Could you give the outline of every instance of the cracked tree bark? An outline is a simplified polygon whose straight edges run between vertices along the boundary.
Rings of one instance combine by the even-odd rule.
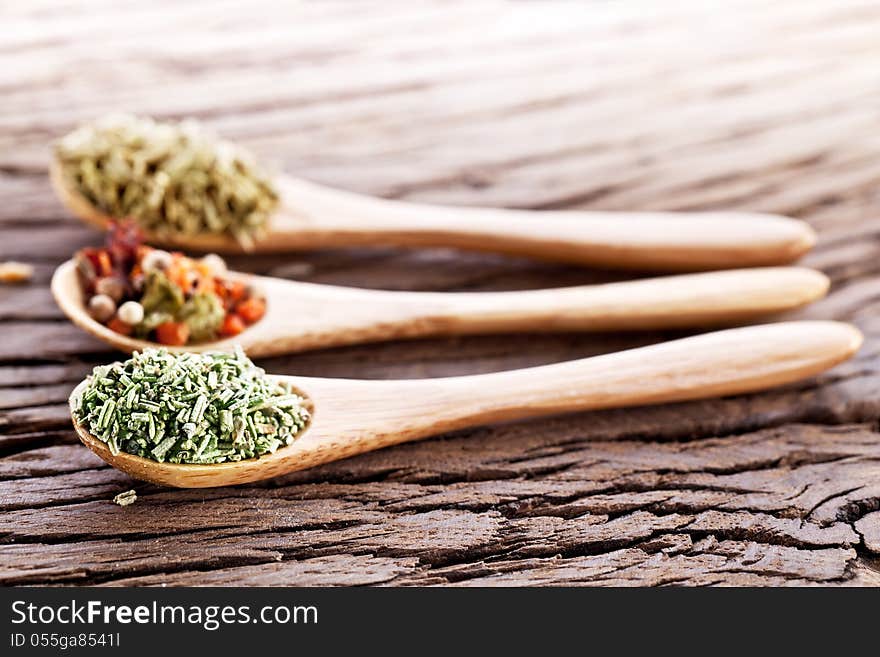
[[[165,0],[140,8],[40,12],[39,4],[4,9],[10,22],[0,70],[0,258],[24,259],[37,267],[33,284],[0,289],[0,584],[275,585],[520,585],[524,584],[699,585],[880,584],[880,401],[878,235],[880,147],[877,125],[880,11],[874,3],[815,1],[773,7],[745,0],[710,9],[697,2],[653,9],[615,4],[386,3],[379,14],[362,4],[317,3],[285,8],[229,5],[222,14]],[[93,365],[115,356],[63,320],[46,287],[52,268],[78,248],[101,239],[61,211],[46,179],[47,143],[80,121],[117,108],[165,116],[194,115],[278,165],[322,182],[376,194],[446,203],[611,209],[736,209],[778,212],[807,219],[822,240],[805,262],[833,279],[831,296],[795,316],[853,321],[866,333],[866,344],[854,360],[814,380],[759,395],[580,415],[477,429],[397,447],[247,487],[179,492],[133,482],[78,445],[64,404],[69,390]],[[394,289],[475,290],[532,288],[614,280],[617,275],[521,260],[437,250],[410,252],[379,248],[230,261],[232,267],[319,282]],[[484,372],[565,360],[646,344],[680,334],[486,336],[345,348],[263,361],[272,372],[393,379]],[[108,500],[129,486],[138,489],[139,502],[122,510]],[[224,21],[237,22],[235,35],[215,28]]]

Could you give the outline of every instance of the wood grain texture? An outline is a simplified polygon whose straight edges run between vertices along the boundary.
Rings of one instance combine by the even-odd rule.
[[[496,585],[537,584],[792,584],[877,585],[880,552],[879,323],[875,317],[880,303],[880,135],[877,131],[880,9],[867,0],[705,3],[433,2],[368,3],[157,3],[128,5],[96,0],[85,8],[36,0],[3,7],[6,28],[0,48],[0,258],[24,259],[38,267],[33,285],[0,288],[0,570],[1,583]],[[338,188],[410,201],[522,208],[741,211],[790,215],[807,221],[820,235],[816,250],[803,261],[831,278],[830,296],[794,316],[853,321],[867,337],[856,359],[810,381],[760,394],[499,425],[399,446],[253,485],[206,491],[176,491],[135,483],[78,445],[62,399],[89,367],[116,355],[62,318],[47,289],[50,272],[76,249],[101,238],[64,212],[47,182],[48,142],[81,121],[113,109],[168,117],[195,115],[282,169]],[[265,258],[230,257],[234,269],[318,283],[417,291],[498,291],[611,282],[620,274],[440,249],[406,251],[380,247]],[[477,374],[591,356],[680,336],[670,332],[481,336],[355,346],[260,360],[268,370],[297,375],[385,379]],[[111,496],[134,485],[140,501],[124,510],[109,503]]]

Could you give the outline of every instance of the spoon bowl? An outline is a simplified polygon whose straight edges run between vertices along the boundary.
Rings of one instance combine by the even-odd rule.
[[[72,185],[63,176],[61,164],[53,154],[49,164],[49,178],[54,191],[64,206],[75,216],[86,224],[103,232],[117,219],[106,214],[96,207]],[[147,243],[175,249],[223,253],[240,253],[245,251],[233,237],[220,234],[201,234],[197,236],[177,236],[172,233],[160,235],[144,231]]]
[[[309,426],[290,445],[257,459],[209,465],[161,463],[125,453],[114,454],[75,420],[75,412],[87,381],[75,387],[69,401],[75,428],[82,442],[106,462],[138,479],[175,487],[205,487],[235,485],[266,479],[395,444],[468,427],[554,414],[710,398],[758,391],[813,376],[851,357],[863,342],[860,332],[849,324],[827,321],[800,321],[731,329],[606,355],[538,367],[496,373],[435,379],[370,381],[280,376],[309,400],[312,416]]]
[[[799,267],[775,267],[690,274],[599,285],[511,292],[450,293],[381,291],[322,285],[230,272],[227,276],[254,286],[267,298],[266,316],[233,338],[168,348],[172,351],[207,351],[230,350],[238,343],[253,357],[264,357],[312,349],[400,338],[525,331],[559,331],[658,330],[731,325],[804,306],[826,294],[829,280],[821,272]],[[128,352],[161,345],[117,333],[88,315],[74,262],[69,260],[57,268],[50,287],[59,306],[75,325],[115,348]]]
[[[213,234],[190,235],[146,234],[149,243],[185,250],[224,253],[270,253],[356,246],[448,247],[491,252],[614,269],[687,271],[789,264],[811,249],[817,239],[812,229],[802,221],[776,215],[739,212],[714,212],[692,213],[655,212],[538,211],[452,206],[446,207],[376,198],[331,188],[282,174],[274,181],[280,196],[279,208],[272,217],[267,232],[248,248],[229,236]],[[66,179],[55,155],[50,163],[50,179],[60,200],[76,217],[93,226],[105,230],[112,218],[101,212]]]

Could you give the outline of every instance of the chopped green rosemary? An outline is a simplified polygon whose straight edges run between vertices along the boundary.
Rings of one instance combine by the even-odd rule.
[[[141,353],[135,352],[129,360],[95,368],[74,412],[78,421],[94,436],[107,444],[112,453],[124,452],[161,462],[211,464],[258,457],[290,444],[306,425],[309,415],[304,399],[286,384],[268,377],[238,349],[233,353],[170,353],[162,349],[148,349]]]
[[[95,207],[114,218],[134,217],[145,229],[161,235],[227,234],[236,238],[246,249],[264,232],[269,218],[278,203],[277,194],[269,178],[258,169],[249,155],[229,142],[216,139],[191,120],[178,123],[164,123],[129,115],[112,115],[80,127],[56,142],[55,152],[60,162],[63,176]]]

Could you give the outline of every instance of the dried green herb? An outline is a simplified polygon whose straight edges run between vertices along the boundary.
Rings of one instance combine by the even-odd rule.
[[[135,503],[137,499],[137,495],[135,490],[131,489],[118,494],[114,497],[112,501],[119,506],[124,507]]]
[[[204,292],[193,294],[193,296],[181,307],[180,316],[187,325],[190,332],[190,339],[194,341],[204,341],[214,339],[223,322],[226,313],[220,300],[215,294]]]
[[[268,177],[256,167],[249,155],[229,142],[218,140],[208,134],[195,122],[161,123],[149,119],[127,115],[113,115],[80,127],[57,142],[55,148],[65,178],[77,188],[83,196],[103,212],[115,218],[133,217],[146,229],[157,234],[190,235],[209,233],[232,235],[248,248],[265,230],[269,217],[277,205],[277,194]]]
[[[114,454],[125,452],[162,462],[211,464],[257,457],[291,444],[310,418],[304,399],[285,384],[270,378],[238,349],[235,353],[173,354],[161,349],[148,349],[141,353],[135,352],[129,360],[95,368],[74,412],[78,421],[94,436],[106,443]]]
[[[179,312],[185,303],[185,297],[183,291],[176,285],[170,282],[164,273],[160,271],[151,271],[147,276],[142,297],[140,302],[146,314],[157,312],[167,313],[173,316]]]
[[[144,313],[144,317],[134,328],[134,336],[143,339],[148,339],[149,334],[161,324],[167,322],[184,320],[184,309],[187,309],[186,317],[197,316],[196,320],[203,329],[200,333],[198,339],[206,340],[216,338],[215,332],[224,319],[208,318],[202,323],[197,314],[201,310],[210,311],[214,309],[213,305],[207,305],[203,303],[191,304],[187,301],[181,288],[170,282],[164,273],[156,270],[149,273],[146,278],[143,290],[143,295],[140,300]]]

